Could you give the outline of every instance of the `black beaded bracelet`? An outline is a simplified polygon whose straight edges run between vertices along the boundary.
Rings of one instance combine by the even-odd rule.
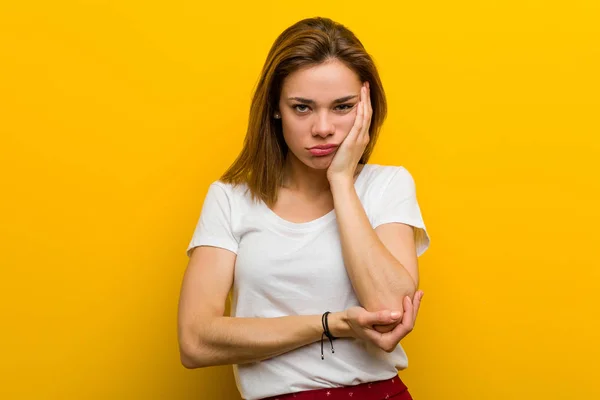
[[[328,321],[328,315],[330,314],[329,310],[322,315],[322,320],[323,332],[321,338],[321,356],[322,360],[324,359],[323,346],[323,340],[325,335],[329,339],[331,346],[331,350],[333,354],[334,352],[333,343],[332,341],[337,338],[333,336],[329,330]]]

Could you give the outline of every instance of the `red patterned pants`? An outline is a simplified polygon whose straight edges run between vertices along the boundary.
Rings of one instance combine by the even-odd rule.
[[[387,380],[360,384],[361,385],[332,388],[312,390],[286,394],[270,397],[262,400],[342,400],[383,400],[387,399],[398,400],[413,400],[407,388],[398,376]]]

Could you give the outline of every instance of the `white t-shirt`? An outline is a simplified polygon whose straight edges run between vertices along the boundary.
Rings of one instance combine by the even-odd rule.
[[[230,316],[267,318],[295,315],[321,314],[326,311],[337,312],[359,304],[344,265],[335,209],[321,217],[306,223],[293,223],[278,216],[262,202],[253,202],[244,184],[237,187],[217,181],[211,184],[205,199],[200,217],[187,251],[188,257],[193,247],[207,245],[227,249],[237,254]],[[407,366],[407,357],[400,344],[392,353],[388,353],[367,342],[350,338],[341,338],[334,341],[335,354],[331,353],[329,343],[324,343],[325,360],[321,359],[319,341],[264,361],[233,366],[237,386],[243,398],[251,400],[293,392],[358,384],[391,378]],[[366,164],[355,181],[355,188],[373,228],[385,223],[400,222],[414,226],[417,253],[418,257],[429,247],[429,239],[417,201],[413,178],[404,167]]]

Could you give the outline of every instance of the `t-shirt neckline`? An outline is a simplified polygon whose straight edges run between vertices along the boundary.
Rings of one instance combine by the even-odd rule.
[[[265,211],[265,215],[268,220],[278,226],[292,230],[297,231],[310,230],[328,223],[335,219],[335,208],[322,216],[307,222],[298,223],[292,222],[281,217],[272,210],[261,200],[261,206]],[[355,189],[364,179],[363,177],[366,173],[365,171],[371,164],[364,164],[364,165],[354,182]]]

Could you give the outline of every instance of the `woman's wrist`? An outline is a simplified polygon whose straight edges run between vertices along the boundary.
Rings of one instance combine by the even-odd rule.
[[[333,336],[337,338],[352,337],[352,331],[347,321],[347,316],[345,310],[340,312],[333,312],[328,315],[328,320],[329,330]]]

